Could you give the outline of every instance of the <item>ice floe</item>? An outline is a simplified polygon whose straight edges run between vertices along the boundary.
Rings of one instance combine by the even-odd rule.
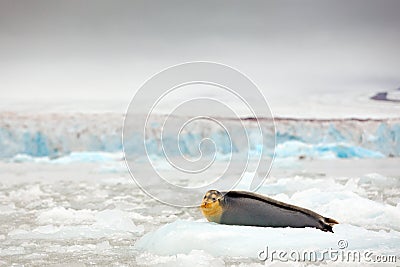
[[[398,245],[400,242],[400,233],[396,231],[373,231],[360,227],[347,224],[339,224],[334,227],[335,233],[327,233],[316,229],[308,228],[272,228],[241,226],[222,225],[203,221],[184,221],[178,220],[178,221],[165,225],[153,232],[148,233],[141,238],[135,245],[137,249],[159,255],[169,255],[188,254],[195,250],[200,250],[214,256],[244,257],[257,259],[260,251],[264,250],[267,245],[270,250],[301,250],[322,251],[329,248],[338,249],[338,242],[344,239],[347,244],[346,248],[353,250],[366,250],[385,251],[386,253],[398,251]]]

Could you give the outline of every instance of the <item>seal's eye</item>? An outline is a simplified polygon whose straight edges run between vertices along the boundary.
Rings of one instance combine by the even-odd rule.
[[[206,199],[206,196],[204,196],[203,199]]]
[[[214,201],[216,201],[216,198],[214,197],[211,199]]]

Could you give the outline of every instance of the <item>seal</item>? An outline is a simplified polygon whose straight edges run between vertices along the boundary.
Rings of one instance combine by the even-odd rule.
[[[307,209],[281,202],[259,194],[243,191],[236,191],[220,192],[216,190],[209,190],[205,195],[200,207],[203,214],[208,221],[222,224],[267,227],[289,227],[300,228],[311,227],[319,229],[326,232],[333,232],[332,226],[339,223],[331,218],[324,217],[317,213]]]

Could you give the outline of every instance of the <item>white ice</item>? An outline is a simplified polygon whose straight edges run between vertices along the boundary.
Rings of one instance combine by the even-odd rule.
[[[316,229],[308,228],[272,228],[241,226],[222,225],[203,221],[182,221],[181,220],[165,225],[154,232],[150,232],[144,236],[136,243],[135,247],[140,250],[160,255],[175,255],[183,253],[187,254],[194,250],[200,250],[212,255],[217,256],[244,257],[257,259],[259,252],[267,246],[271,249],[280,250],[301,250],[322,251],[329,248],[338,249],[338,241],[345,240],[348,244],[348,249],[355,250],[367,250],[384,251],[387,253],[398,251],[400,240],[400,233],[396,231],[384,232],[386,231],[373,231],[360,227],[347,224],[340,224],[334,227],[335,233],[327,233]]]
[[[42,212],[37,219],[37,223],[43,224],[30,230],[22,229],[15,229],[7,234],[13,239],[59,239],[90,238],[97,238],[113,236],[120,236],[135,235],[143,233],[144,229],[143,225],[136,225],[130,217],[129,213],[116,209],[99,211],[81,210],[77,211],[72,209],[68,209],[57,207],[50,210]]]

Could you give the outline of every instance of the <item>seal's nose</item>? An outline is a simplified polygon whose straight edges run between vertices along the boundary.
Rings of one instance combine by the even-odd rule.
[[[204,201],[203,203],[202,201],[201,208],[207,208],[207,202]]]

